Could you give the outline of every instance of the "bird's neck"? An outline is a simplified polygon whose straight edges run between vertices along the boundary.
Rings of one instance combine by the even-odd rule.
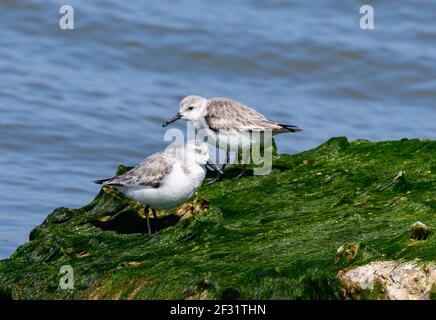
[[[198,119],[193,122],[196,130],[207,129],[208,127],[208,125],[205,116],[200,116]]]
[[[183,164],[185,166],[187,170],[185,173],[189,176],[194,179],[200,179],[205,173],[205,168],[195,161],[189,161],[189,160]]]

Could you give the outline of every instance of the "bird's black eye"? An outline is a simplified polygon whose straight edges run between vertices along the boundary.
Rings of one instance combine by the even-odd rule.
[[[191,106],[187,109],[189,110],[193,110],[194,108],[195,107]]]

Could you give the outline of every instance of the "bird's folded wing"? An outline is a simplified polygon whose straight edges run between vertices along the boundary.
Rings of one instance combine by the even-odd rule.
[[[146,186],[154,188],[158,188],[165,177],[172,171],[175,160],[162,153],[158,153],[147,157],[142,163],[126,173],[122,175],[111,178],[103,182],[103,185],[114,186]]]
[[[217,131],[260,131],[271,130],[275,132],[280,131],[284,129],[277,123],[269,120],[253,109],[235,100],[224,98],[214,98],[209,100],[207,108],[207,112],[206,121],[210,129]]]

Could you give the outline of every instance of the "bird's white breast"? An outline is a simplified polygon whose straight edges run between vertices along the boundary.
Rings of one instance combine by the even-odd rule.
[[[201,124],[199,123],[195,126],[202,129],[202,134],[207,136],[208,138],[207,142],[212,145],[221,149],[226,150],[229,148],[231,151],[235,151],[243,149],[248,149],[254,144],[260,143],[260,136],[252,135],[247,131],[235,131],[231,132],[227,131],[219,131],[217,132],[209,128],[208,124]]]
[[[175,207],[181,204],[190,198],[195,192],[204,180],[205,174],[204,168],[194,163],[187,164],[189,163],[176,162],[172,170],[162,181],[158,188],[144,187],[123,187],[119,188],[121,192],[144,205],[148,205],[152,208],[157,209],[167,209]]]

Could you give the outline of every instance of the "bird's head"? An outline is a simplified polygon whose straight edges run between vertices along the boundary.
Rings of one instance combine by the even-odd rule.
[[[185,152],[189,159],[201,165],[205,165],[209,160],[209,150],[208,146],[204,143],[200,141],[196,140],[188,140],[188,141],[185,146]]]
[[[163,126],[164,127],[180,119],[183,119],[189,121],[197,121],[201,119],[201,118],[205,116],[207,104],[208,100],[200,96],[191,95],[184,98],[180,103],[179,108],[179,112],[172,118],[164,123]]]
[[[222,173],[221,169],[218,168],[215,164],[211,162],[209,148],[207,144],[203,142],[198,140],[192,139],[187,142],[184,148],[184,153],[185,161],[191,161],[196,163],[200,165],[207,165],[213,168],[216,172]]]

